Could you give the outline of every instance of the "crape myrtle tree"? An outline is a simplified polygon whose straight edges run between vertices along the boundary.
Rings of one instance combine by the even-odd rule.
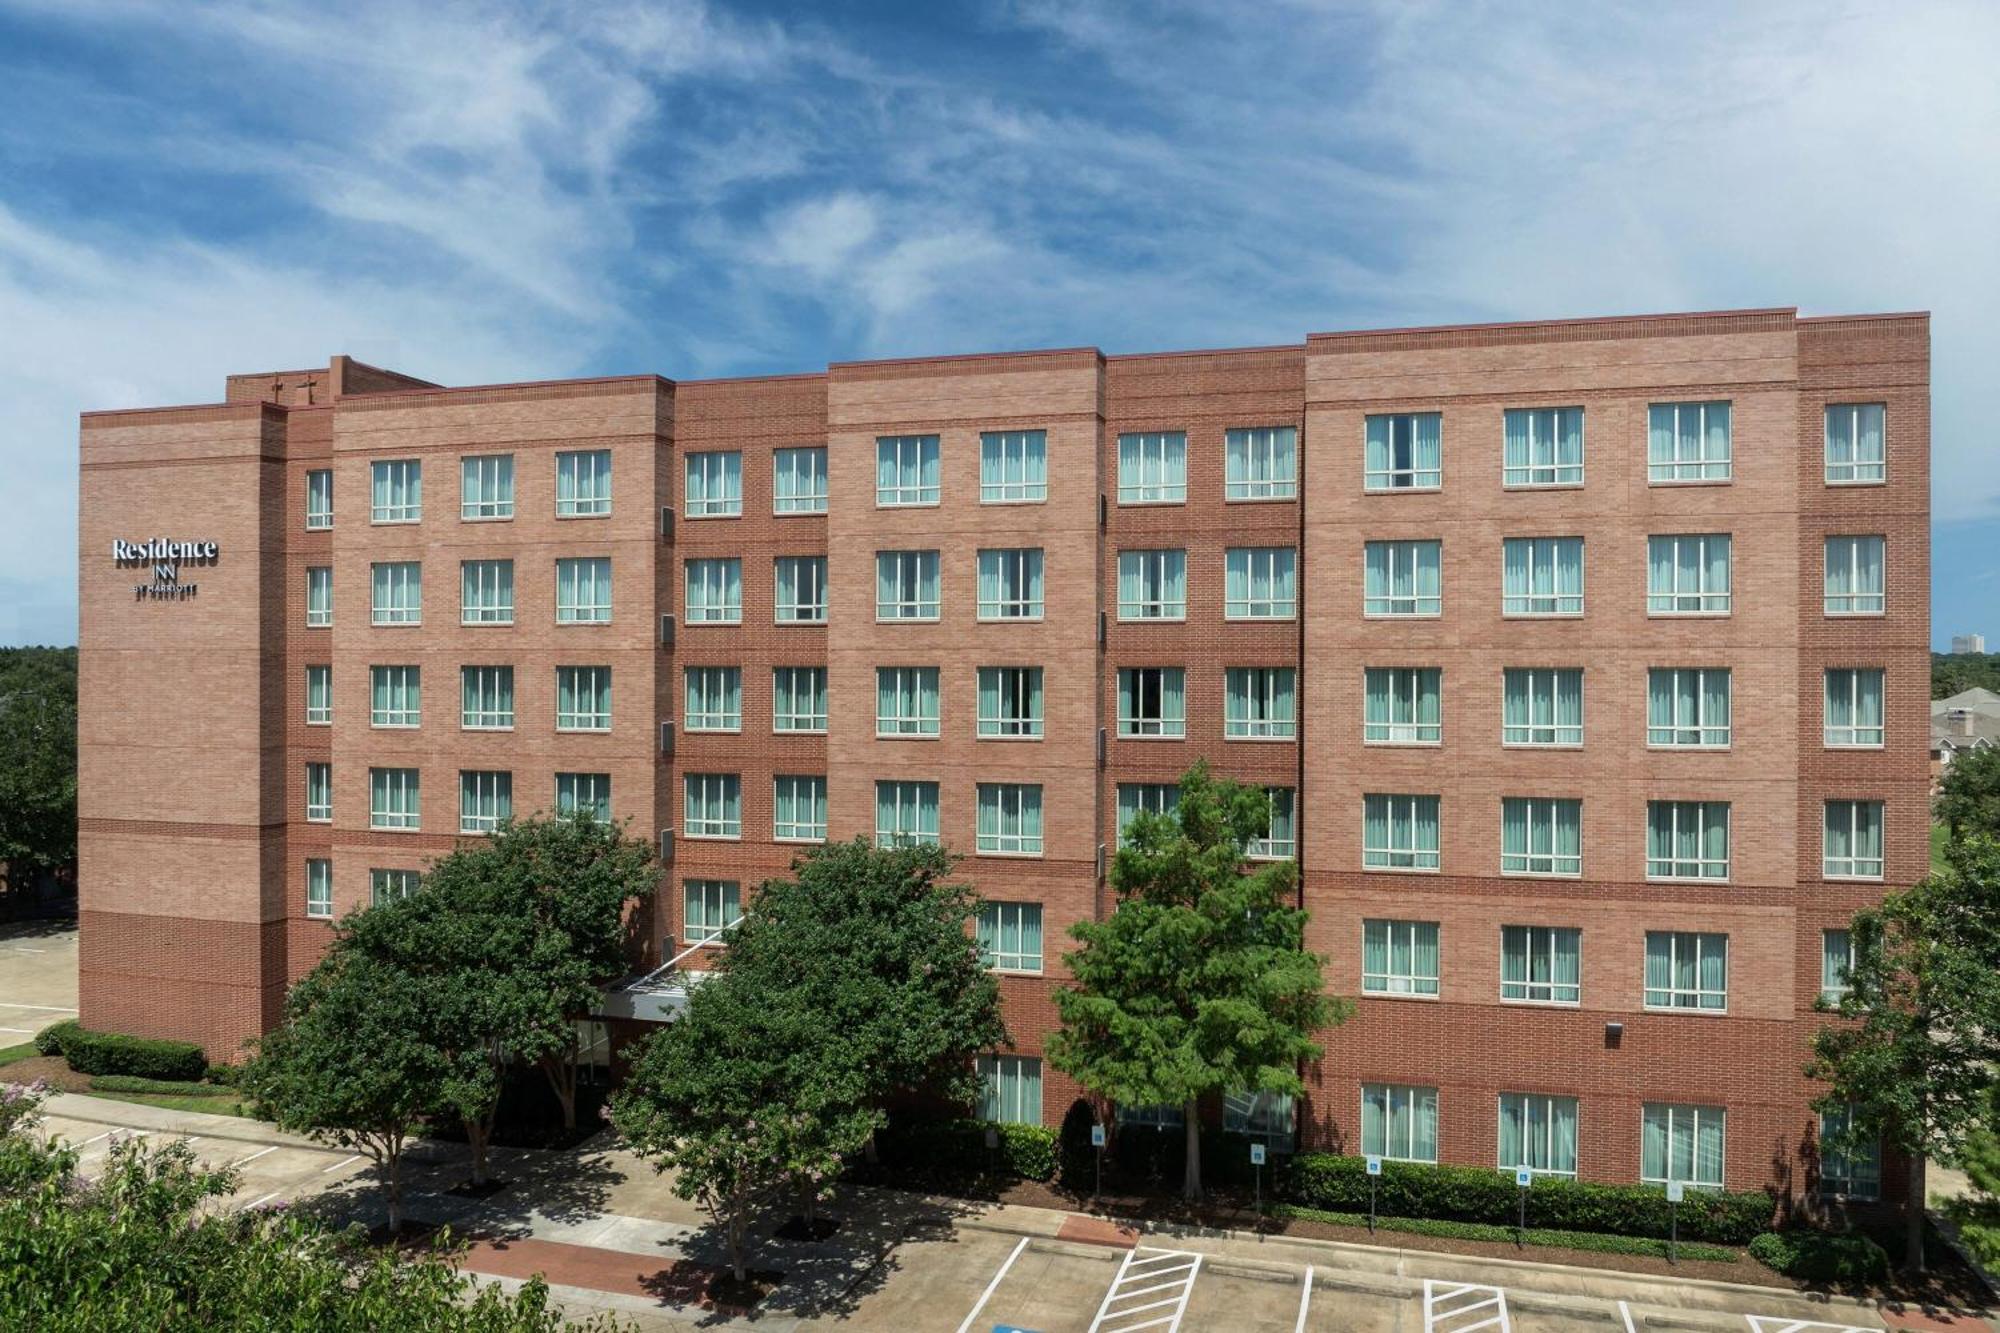
[[[1815,1104],[1824,1111],[1854,1107],[1853,1122],[1833,1148],[1848,1151],[1874,1140],[1905,1155],[1909,1164],[1906,1267],[1917,1273],[1924,1268],[1925,1166],[1930,1157],[1957,1158],[1986,1122],[2000,1079],[2000,878],[2000,841],[1977,835],[1947,845],[1945,867],[1852,918],[1852,959],[1845,991],[1831,1009],[1846,1021],[1816,1032],[1809,1074],[1830,1088]]]
[[[37,873],[75,865],[77,843],[76,648],[0,648],[0,866],[9,881],[0,887],[8,892],[29,887]]]
[[[1166,815],[1139,814],[1127,828],[1109,875],[1119,903],[1109,919],[1070,927],[1082,947],[1064,956],[1075,980],[1055,993],[1061,1027],[1046,1046],[1049,1062],[1097,1094],[1127,1106],[1180,1106],[1186,1126],[1185,1197],[1202,1197],[1198,1104],[1202,1098],[1238,1090],[1284,1094],[1303,1092],[1298,1065],[1321,1054],[1312,1034],[1347,1016],[1348,1005],[1325,995],[1321,959],[1302,945],[1307,913],[1295,906],[1296,866],[1292,861],[1246,864],[1246,846],[1268,829],[1269,800],[1260,788],[1212,778],[1203,763],[1181,776],[1178,809]]]
[[[1934,813],[1953,839],[1977,833],[2000,839],[2000,747],[1984,746],[1960,753],[1944,771],[1934,805]]]

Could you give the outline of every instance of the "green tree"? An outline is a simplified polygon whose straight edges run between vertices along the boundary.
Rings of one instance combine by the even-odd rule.
[[[282,1025],[259,1041],[243,1070],[240,1083],[259,1111],[285,1129],[355,1149],[370,1157],[383,1172],[390,1229],[400,1229],[402,1218],[402,1164],[405,1147],[426,1116],[451,1109],[440,1091],[458,1072],[449,1056],[433,1041],[430,1026],[437,987],[410,971],[339,943],[288,993]]]
[[[36,874],[75,865],[77,841],[77,665],[75,648],[0,648],[0,868],[6,871],[9,891],[28,885]]]
[[[2000,1265],[2000,1097],[1996,1097],[1994,1104],[1988,1107],[1984,1124],[1968,1137],[1956,1160],[1971,1184],[1973,1193],[1951,1200],[1945,1207],[1958,1226],[1960,1240],[1982,1264],[1990,1268]]]
[[[2000,654],[1946,654],[1932,653],[1932,699],[1943,699],[1971,688],[1983,688],[2000,692]]]
[[[1926,1160],[1959,1156],[1984,1121],[2000,1079],[2000,857],[2000,842],[1977,836],[1947,846],[1945,868],[1855,916],[1850,927],[1853,953],[1847,989],[1834,1009],[1845,1020],[1816,1032],[1808,1075],[1830,1086],[1816,1104],[1823,1110],[1856,1108],[1845,1149],[1871,1139],[1906,1156],[1909,1166],[1906,1267],[1922,1272]]]
[[[1945,770],[1934,805],[1934,813],[1953,838],[1975,833],[2000,838],[2000,746],[1988,746],[1961,752]]]
[[[51,1333],[93,1333],[102,1329],[327,1330],[336,1333],[536,1333],[616,1327],[607,1319],[567,1325],[549,1308],[547,1286],[537,1277],[513,1295],[458,1271],[453,1253],[441,1246],[420,1253],[369,1245],[357,1231],[339,1232],[281,1206],[244,1211],[218,1206],[238,1188],[236,1173],[201,1169],[185,1142],[118,1141],[93,1180],[78,1175],[76,1148],[36,1133],[38,1097],[0,1087],[0,1298],[0,1327]]]
[[[1324,994],[1322,959],[1302,946],[1307,913],[1295,906],[1296,865],[1288,860],[1246,868],[1245,849],[1268,825],[1269,801],[1261,789],[1212,778],[1202,763],[1182,776],[1178,808],[1170,816],[1140,815],[1129,825],[1109,875],[1119,903],[1108,921],[1076,923],[1070,931],[1083,947],[1064,956],[1076,981],[1055,994],[1061,1026],[1046,1047],[1049,1061],[1091,1090],[1124,1105],[1180,1105],[1185,1115],[1187,1154],[1184,1195],[1195,1200],[1202,1195],[1198,1102],[1233,1089],[1295,1095],[1304,1089],[1297,1066],[1321,1054],[1312,1034],[1347,1017],[1347,1005]]]

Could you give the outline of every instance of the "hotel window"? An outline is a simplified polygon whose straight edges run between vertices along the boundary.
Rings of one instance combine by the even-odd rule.
[[[420,887],[421,877],[418,871],[403,869],[370,869],[371,906],[410,898]]]
[[[501,822],[511,817],[511,773],[506,771],[468,771],[460,772],[460,832],[464,834],[491,834]]]
[[[1294,1100],[1289,1094],[1245,1089],[1225,1090],[1223,1097],[1223,1127],[1226,1132],[1274,1141],[1279,1151],[1289,1153],[1292,1149],[1294,1129]]]
[[[939,785],[934,782],[877,780],[876,785],[876,811],[875,834],[877,847],[939,845]]]
[[[1436,540],[1411,541],[1369,541],[1364,545],[1364,613],[1369,616],[1436,616],[1441,614],[1441,543]]]
[[[827,779],[822,776],[778,775],[774,780],[774,838],[779,841],[824,841],[827,836],[828,814]]]
[[[738,667],[686,667],[685,672],[685,694],[684,725],[689,732],[739,732],[742,728],[741,701],[741,673]]]
[[[685,513],[690,518],[729,516],[740,516],[742,512],[742,455],[738,451],[693,452],[686,455],[685,478]]]
[[[1821,999],[1830,1004],[1838,1004],[1850,988],[1850,977],[1855,959],[1851,932],[1843,927],[1822,930],[1822,976],[1820,990]]]
[[[1818,1191],[1822,1196],[1868,1200],[1878,1199],[1880,1193],[1880,1142],[1876,1139],[1857,1135],[1854,1128],[1859,1118],[1857,1105],[1851,1104],[1821,1111],[1819,1121],[1819,1172]]]
[[[684,942],[691,945],[714,941],[741,919],[740,887],[737,881],[705,880],[685,880],[684,885]]]
[[[1514,1171],[1524,1167],[1537,1174],[1575,1176],[1577,1169],[1577,1146],[1578,1100],[1572,1097],[1510,1092],[1499,1097],[1499,1167],[1504,1171]]]
[[[1504,412],[1503,458],[1503,485],[1513,487],[1579,486],[1584,480],[1584,408],[1509,409]]]
[[[1649,1008],[1690,1009],[1721,1011],[1727,1008],[1727,934],[1714,933],[1650,931],[1645,934],[1644,1003]]]
[[[1823,876],[1828,878],[1880,880],[1885,875],[1882,832],[1883,803],[1879,801],[1829,800],[1824,803]]]
[[[1147,783],[1120,783],[1117,788],[1117,836],[1119,846],[1124,845],[1128,828],[1141,813],[1172,817],[1178,809],[1180,792],[1177,784]]]
[[[1369,869],[1436,870],[1440,865],[1439,796],[1370,794],[1364,796],[1363,865]]]
[[[1648,1103],[1642,1107],[1642,1149],[1641,1178],[1643,1183],[1663,1183],[1675,1181],[1701,1188],[1721,1189],[1724,1177],[1726,1111],[1721,1107]]]
[[[981,1084],[978,1118],[987,1122],[1038,1125],[1042,1124],[1042,1062],[1038,1057],[1001,1055],[979,1056],[975,1065]]]
[[[1727,668],[1649,668],[1647,745],[1668,748],[1727,748],[1731,742],[1731,671]]]
[[[1656,614],[1725,614],[1731,610],[1731,538],[1728,534],[1658,535],[1648,538],[1648,612]]]
[[[419,522],[421,518],[421,463],[417,460],[374,461],[371,466],[371,522],[378,524]]]
[[[462,578],[462,623],[468,625],[489,624],[508,625],[514,621],[514,569],[512,559],[496,560],[470,560],[461,562]]]
[[[1884,671],[1880,668],[1840,668],[1826,670],[1824,676],[1824,745],[1829,748],[1882,748],[1885,742],[1883,703]]]
[[[1364,490],[1385,491],[1408,489],[1438,489],[1441,485],[1441,413],[1369,415],[1365,422]]]
[[[1560,1004],[1577,1004],[1580,1000],[1580,971],[1581,929],[1574,928],[1521,926],[1502,926],[1501,998],[1507,1001]]]
[[[1437,1161],[1438,1096],[1436,1088],[1370,1083],[1363,1083],[1361,1091],[1361,1147],[1364,1155],[1394,1160],[1433,1163]]]
[[[1296,551],[1289,547],[1270,548],[1233,548],[1226,551],[1225,618],[1233,620],[1256,619],[1290,619],[1296,616]]]
[[[1226,481],[1225,498],[1229,500],[1269,500],[1294,498],[1297,493],[1297,468],[1296,427],[1279,427],[1227,430],[1226,435]]]
[[[1138,1126],[1155,1129],[1181,1129],[1185,1126],[1182,1107],[1161,1105],[1151,1106],[1131,1106],[1119,1104],[1115,1112],[1117,1123],[1121,1126]]]
[[[1554,538],[1510,538],[1503,540],[1503,614],[1510,616],[1570,616],[1582,614],[1584,607],[1583,539],[1579,537]]]
[[[371,726],[382,728],[413,728],[420,725],[420,667],[411,666],[371,666]]]
[[[1875,484],[1887,479],[1883,404],[1831,404],[1825,408],[1825,482],[1830,485]]]
[[[1182,549],[1122,550],[1118,557],[1118,619],[1125,621],[1154,619],[1185,620],[1187,607],[1186,552]]]
[[[1292,787],[1268,786],[1264,790],[1270,804],[1266,828],[1262,836],[1251,838],[1246,849],[1246,856],[1253,860],[1284,860],[1293,858],[1296,853],[1295,793]]]
[[[982,620],[1039,619],[1043,616],[1043,551],[1039,548],[1012,548],[1008,549],[983,549],[978,552],[978,584],[977,617]]]
[[[306,571],[306,627],[326,627],[332,624],[332,567],[308,567]]]
[[[886,550],[877,552],[877,619],[882,621],[901,620],[938,620],[941,612],[939,570],[939,552],[935,550]]]
[[[1122,737],[1151,737],[1184,738],[1186,733],[1184,668],[1176,667],[1119,668],[1118,735]]]
[[[465,456],[461,462],[461,519],[470,521],[513,518],[514,512],[514,460],[512,455]]]
[[[305,819],[309,822],[330,822],[332,817],[331,764],[323,762],[308,762],[305,766]]]
[[[1726,401],[1652,404],[1649,413],[1649,481],[1653,483],[1728,480],[1732,472],[1731,405]]]
[[[1368,668],[1364,670],[1364,742],[1382,744],[1438,744],[1441,738],[1441,670],[1437,668]]]
[[[305,916],[315,919],[330,919],[332,915],[332,881],[330,860],[322,858],[308,858],[305,862]]]
[[[735,774],[687,774],[684,778],[684,810],[683,831],[689,838],[741,838],[741,805],[740,776]]]
[[[1581,800],[1507,797],[1502,799],[1502,841],[1501,870],[1503,874],[1551,876],[1578,876],[1581,872]]]
[[[778,732],[825,733],[828,721],[826,669],[822,667],[774,667],[773,672],[774,704],[773,731]]]
[[[828,506],[827,450],[823,447],[802,447],[776,450],[774,456],[774,512],[778,514],[803,514],[826,513]]]
[[[371,564],[371,623],[378,626],[413,625],[421,623],[421,565],[419,561],[377,563]]]
[[[1288,667],[1266,668],[1228,668],[1225,672],[1225,737],[1231,739],[1292,739],[1295,734],[1295,670]]]
[[[611,777],[605,773],[572,773],[558,772],[555,776],[557,816],[570,818],[585,817],[604,822],[611,820]]]
[[[977,735],[983,738],[1040,738],[1043,733],[1042,667],[980,667],[977,674]]]
[[[1572,746],[1582,744],[1583,674],[1581,668],[1506,668],[1503,672],[1503,744],[1529,746]]]
[[[1043,964],[1042,946],[1043,908],[1041,903],[987,902],[980,905],[976,921],[977,944],[984,964],[994,970],[1040,974]]]
[[[877,438],[877,502],[880,507],[935,505],[940,503],[940,443],[937,435],[881,437]]]
[[[514,726],[514,682],[512,666],[463,666],[462,671],[462,728],[470,730],[507,730]]]
[[[1015,503],[1044,501],[1047,497],[1047,461],[1045,432],[1040,430],[1014,432],[984,432],[981,437],[981,503]]]
[[[1648,803],[1647,851],[1646,876],[1655,879],[1727,879],[1729,872],[1730,803],[1725,802],[1653,801]]]
[[[1884,537],[1879,536],[1832,536],[1825,539],[1824,614],[1829,615],[1882,615],[1885,610]]]
[[[560,732],[609,732],[612,724],[612,669],[608,666],[557,666],[557,697],[556,730]]]
[[[828,616],[827,559],[822,556],[806,557],[777,557],[774,561],[775,591],[775,619],[777,623],[802,623],[825,624]]]
[[[1440,994],[1440,972],[1439,923],[1398,920],[1365,920],[1362,962],[1362,988],[1364,993],[1433,996]]]
[[[420,828],[420,787],[419,770],[412,768],[371,768],[369,772],[370,784],[370,828],[413,830]]]
[[[938,736],[940,731],[939,669],[935,667],[877,667],[877,716],[876,733],[878,737],[919,736]]]
[[[306,669],[306,724],[311,725],[329,725],[332,719],[331,670],[330,665],[308,665]]]
[[[332,529],[333,522],[332,471],[320,469],[307,471],[306,478],[305,528],[310,531]]]
[[[1118,503],[1125,504],[1181,503],[1186,501],[1186,437],[1183,432],[1123,433],[1118,440]]]
[[[611,513],[611,453],[607,450],[557,452],[556,457],[556,513],[558,517],[601,516]]]
[[[979,783],[977,787],[976,849],[983,854],[1041,856],[1043,848],[1042,789],[1038,784],[1010,784]]]
[[[685,603],[686,621],[690,624],[740,624],[743,619],[741,557],[690,559],[685,562]]]

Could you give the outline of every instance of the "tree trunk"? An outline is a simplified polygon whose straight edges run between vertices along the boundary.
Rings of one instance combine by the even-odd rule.
[[[486,1183],[487,1177],[488,1146],[491,1132],[490,1123],[485,1116],[465,1117],[463,1121],[472,1155],[471,1172],[471,1183],[476,1186]]]
[[[575,1043],[573,1041],[561,1051],[545,1055],[538,1061],[561,1105],[565,1130],[574,1130],[576,1126],[577,1065],[575,1058]]]
[[[1199,1202],[1203,1196],[1201,1179],[1200,1140],[1200,1124],[1198,1116],[1198,1101],[1190,1099],[1184,1104],[1184,1118],[1186,1153],[1183,1193],[1185,1199],[1192,1202]]]
[[[799,1194],[801,1216],[805,1223],[810,1237],[811,1228],[815,1220],[817,1196],[816,1184],[809,1175],[800,1175],[797,1185]]]
[[[401,1143],[396,1143],[385,1149],[384,1162],[387,1179],[387,1205],[389,1230],[392,1236],[400,1234],[402,1227],[402,1210],[400,1169],[401,1165]]]
[[[734,1279],[739,1285],[747,1282],[747,1274],[743,1249],[744,1217],[747,1202],[740,1190],[732,1194],[730,1215],[726,1230]]]
[[[1924,1234],[1926,1214],[1926,1158],[1921,1155],[1913,1155],[1909,1160],[1909,1173],[1905,1205],[1906,1217],[1906,1253],[1903,1267],[1907,1273],[1920,1274],[1926,1271],[1924,1247]]]

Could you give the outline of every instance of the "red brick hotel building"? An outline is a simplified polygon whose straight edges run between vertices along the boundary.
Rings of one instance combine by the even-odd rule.
[[[1298,857],[1311,944],[1354,1009],[1293,1104],[1227,1102],[1228,1123],[1391,1157],[1737,1187],[1812,1177],[1813,1091],[1800,1073],[1822,988],[1837,987],[1849,913],[1927,868],[1928,320],[1921,313],[1807,318],[1779,310],[1320,334],[1289,346],[1113,357],[1091,349],[834,364],[821,373],[691,383],[641,376],[446,389],[336,356],[326,369],[232,376],[221,404],[85,414],[80,439],[82,1020],[91,1027],[200,1040],[219,1059],[277,1020],[283,988],[311,966],[338,915],[411,885],[425,861],[512,813],[593,807],[659,838],[666,861],[646,967],[713,937],[761,880],[820,837],[941,837],[989,905],[982,927],[1016,1046],[987,1059],[988,1115],[1056,1123],[1077,1090],[1040,1061],[1070,924],[1112,910],[1103,867],[1130,810],[1164,806],[1191,761],[1273,789],[1276,814],[1256,854]],[[1825,1164],[1826,1188],[1868,1196],[1880,1167],[1865,1158]]]

